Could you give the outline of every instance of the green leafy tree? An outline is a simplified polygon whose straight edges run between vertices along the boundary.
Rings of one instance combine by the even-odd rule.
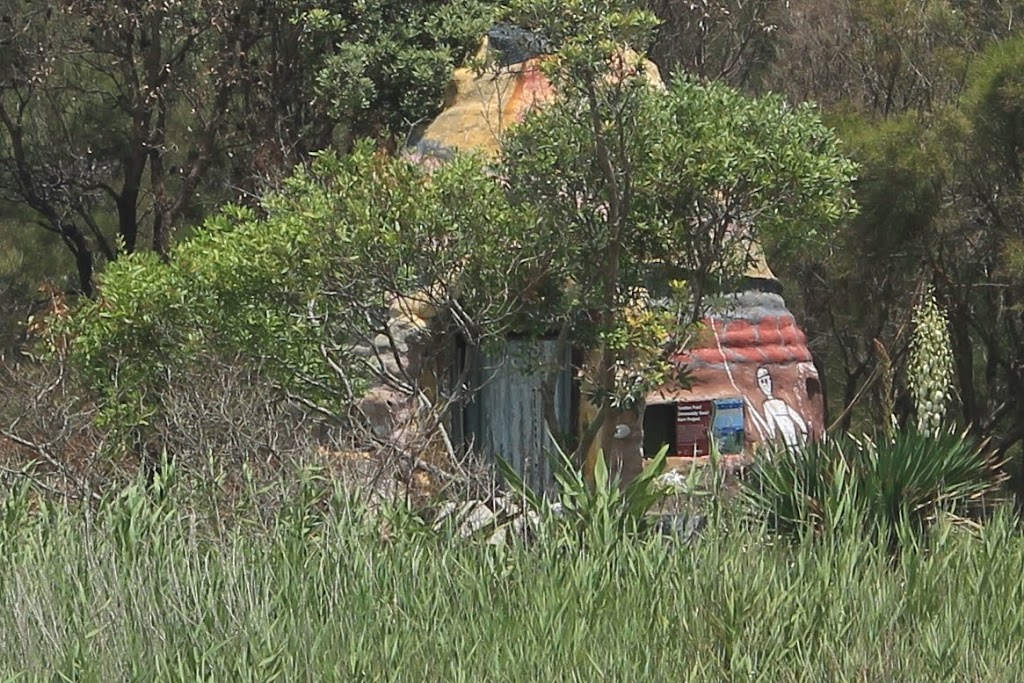
[[[977,55],[963,82],[962,95],[955,101],[928,111],[909,111],[883,119],[864,114],[835,116],[848,152],[862,167],[854,188],[863,212],[842,227],[835,250],[824,259],[791,261],[787,267],[802,288],[803,319],[812,336],[827,343],[825,356],[832,382],[839,371],[841,392],[833,392],[833,406],[842,410],[839,426],[850,429],[885,418],[888,402],[884,365],[876,358],[873,341],[882,342],[897,372],[895,409],[899,423],[909,423],[913,414],[910,332],[915,295],[926,284],[933,285],[938,307],[948,316],[956,410],[944,414],[990,439],[1002,455],[1017,447],[1024,438],[1024,422],[1015,397],[1024,390],[1019,341],[1023,332],[1020,305],[1023,198],[1021,194],[1021,69],[1024,65],[1024,42],[1016,38],[993,43]],[[870,407],[855,415],[853,404]]]
[[[1024,64],[1024,41],[1016,38],[993,45],[977,60],[959,110],[961,125],[959,137],[950,137],[955,173],[944,191],[944,210],[936,219],[929,244],[937,296],[949,315],[962,419],[993,439],[1004,452],[1024,440],[1024,418],[1016,398],[1024,388],[1020,336],[1024,331],[1024,317],[1019,302],[1024,280],[1021,276],[1024,208],[1024,194],[1021,190],[1024,177],[1024,147],[1021,143],[1024,118],[1024,81],[1020,74]]]
[[[957,100],[972,56],[983,42],[979,15],[973,11],[979,6],[993,4],[947,0],[793,0],[778,15],[778,29],[772,41],[773,65],[764,69],[758,85],[783,93],[795,101],[815,100],[828,108],[845,108],[885,117],[912,110],[927,110]]]
[[[266,195],[257,211],[233,206],[207,221],[200,232],[174,249],[167,263],[151,253],[140,253],[113,263],[102,278],[101,297],[80,307],[64,332],[72,337],[72,359],[88,385],[99,389],[104,421],[123,435],[137,439],[160,414],[159,396],[164,378],[211,359],[252,364],[285,394],[343,423],[357,398],[381,372],[380,361],[360,352],[382,335],[390,335],[391,309],[400,298],[412,296],[412,305],[448,312],[437,319],[436,334],[459,334],[478,346],[507,331],[523,302],[514,294],[531,286],[531,252],[519,250],[529,236],[530,213],[512,211],[502,189],[475,159],[458,160],[431,175],[410,162],[375,153],[363,146],[343,159],[330,152],[317,157],[311,169],[298,171],[279,191]],[[408,394],[417,395],[419,378],[412,368],[398,367],[392,380]]]
[[[453,68],[476,50],[480,37],[492,26],[497,4],[480,0],[372,0],[367,2],[317,4],[301,13],[298,21],[309,37],[326,46],[325,55],[316,68],[316,92],[340,125],[340,136],[350,141],[364,136],[401,143],[414,131],[416,125],[436,114],[441,104],[441,95]]]
[[[651,57],[667,74],[686,73],[699,78],[720,81],[740,88],[756,84],[771,61],[781,23],[792,9],[791,2],[780,0],[646,0],[645,6],[656,14],[660,22],[651,49]]]
[[[846,151],[860,166],[853,188],[861,210],[836,232],[830,249],[819,253],[772,251],[774,267],[797,292],[790,300],[814,346],[837,427],[844,431],[891,420],[882,380],[885,364],[879,362],[878,344],[898,367],[906,358],[910,312],[919,283],[927,276],[929,235],[943,204],[942,197],[954,167],[948,143],[952,123],[937,115],[925,118],[909,113],[873,123],[858,115],[833,117]],[[911,406],[904,400],[899,401],[900,420],[904,421]]]
[[[6,52],[0,76],[0,157],[4,160],[0,189],[6,198],[31,210],[38,219],[24,224],[25,230],[41,227],[58,235],[74,256],[81,291],[91,295],[94,275],[101,263],[143,247],[145,239],[157,253],[167,255],[175,228],[198,214],[200,190],[211,169],[228,156],[245,135],[237,135],[232,110],[247,101],[256,115],[253,93],[262,75],[259,68],[273,20],[261,21],[274,6],[261,0],[234,3],[202,0],[178,3],[111,3],[69,0],[58,3],[4,3],[1,43]]]
[[[392,127],[401,128],[436,107],[451,66],[465,55],[463,22],[476,34],[476,24],[449,2],[358,3],[336,11],[321,9],[319,3],[272,0],[191,0],[167,3],[64,0],[58,3],[1,1],[0,12],[0,197],[20,209],[13,213],[19,230],[45,229],[57,236],[74,258],[80,291],[91,296],[96,272],[122,254],[148,248],[167,258],[177,230],[197,223],[226,201],[248,201],[265,187],[281,180],[309,152],[330,146],[337,123],[345,132],[340,145],[347,150],[353,139]]]
[[[720,84],[702,85],[682,77],[665,93],[641,55],[649,46],[656,19],[636,4],[618,2],[525,0],[511,5],[511,17],[549,39],[556,53],[543,66],[559,94],[558,100],[512,128],[503,145],[503,172],[516,203],[536,207],[542,220],[536,240],[551,245],[553,277],[572,286],[562,288],[554,310],[561,337],[600,350],[583,369],[596,414],[579,445],[578,455],[587,452],[595,439],[614,472],[627,479],[639,472],[644,395],[674,374],[668,359],[691,328],[705,317],[707,297],[744,273],[757,239],[804,246],[824,243],[831,227],[853,209],[846,189],[854,167],[838,153],[835,138],[810,106],[792,108],[776,96],[751,100]],[[648,289],[654,264],[661,264],[676,280],[674,300],[684,306],[657,313],[657,293]],[[615,438],[615,426],[630,426],[631,438]]]
[[[846,188],[854,167],[836,152],[836,140],[810,107],[791,108],[778,98],[749,99],[722,85],[703,86],[682,78],[666,93],[629,46],[644,49],[654,20],[648,13],[610,2],[522,2],[511,7],[514,19],[541,32],[556,50],[545,66],[560,95],[555,103],[510,129],[499,163],[486,170],[481,159],[457,159],[431,175],[409,163],[362,149],[347,160],[321,155],[311,173],[301,172],[261,203],[261,214],[235,208],[208,222],[198,235],[172,252],[170,263],[139,256],[109,268],[100,299],[79,311],[72,330],[76,362],[104,392],[108,412],[121,425],[138,426],[160,411],[155,399],[161,376],[211,351],[231,357],[238,352],[259,363],[287,392],[342,418],[369,376],[359,354],[360,343],[388,333],[389,309],[401,296],[416,295],[438,312],[438,333],[458,333],[473,345],[485,345],[512,332],[557,330],[561,340],[597,351],[582,369],[596,414],[580,445],[581,454],[595,440],[607,455],[612,474],[628,480],[641,457],[612,438],[613,426],[641,420],[645,391],[675,373],[668,360],[686,332],[705,316],[707,297],[744,272],[755,238],[807,246],[825,242],[830,226],[853,209]],[[404,390],[416,394],[416,373],[410,373]]]
[[[989,168],[1005,151],[998,141],[975,159],[980,142],[970,101],[978,75],[991,60],[983,54],[993,42],[1015,33],[1020,4],[1014,0],[981,2],[880,0],[868,2],[832,1],[791,3],[778,16],[772,43],[775,57],[755,85],[785,93],[792,101],[815,100],[823,104],[826,120],[837,127],[845,149],[862,167],[854,188],[862,212],[839,229],[835,248],[824,258],[770,254],[781,280],[797,285],[790,301],[808,334],[839,429],[858,429],[888,418],[887,363],[896,370],[896,413],[900,422],[909,422],[913,407],[902,370],[908,357],[910,324],[915,295],[922,282],[936,276],[936,256],[953,263],[982,243],[953,227],[986,210],[964,173],[969,168]],[[962,395],[962,418],[979,426],[990,424],[985,385],[973,380],[976,364],[969,326],[954,323],[951,328]],[[952,305],[939,288],[939,298],[953,318],[972,309],[967,296]],[[982,267],[967,276],[975,285],[988,279]]]

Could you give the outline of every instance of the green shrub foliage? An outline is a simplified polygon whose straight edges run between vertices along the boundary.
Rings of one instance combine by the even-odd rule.
[[[882,542],[897,543],[904,532],[916,533],[930,525],[941,511],[966,512],[977,507],[995,491],[1000,480],[998,463],[966,434],[951,432],[921,432],[905,430],[856,438],[846,435],[831,437],[794,452],[778,451],[759,464],[753,475],[743,482],[743,498],[748,508],[778,532],[832,534],[856,530]]]
[[[266,197],[258,210],[232,206],[206,222],[194,238],[179,244],[167,262],[151,254],[135,254],[113,263],[102,278],[102,296],[78,309],[64,332],[72,337],[71,360],[100,395],[107,423],[120,429],[141,426],[160,408],[155,397],[166,376],[209,355],[243,359],[259,368],[280,387],[339,415],[360,391],[369,376],[367,366],[354,352],[355,347],[386,330],[390,305],[396,296],[420,293],[426,304],[442,310],[457,299],[465,315],[459,319],[460,331],[481,344],[486,334],[500,334],[515,312],[521,280],[529,276],[524,258],[516,255],[530,221],[528,210],[511,210],[500,187],[475,158],[456,160],[431,175],[409,162],[391,158],[364,147],[344,159],[328,153],[316,158],[310,170],[297,172],[280,190]]]

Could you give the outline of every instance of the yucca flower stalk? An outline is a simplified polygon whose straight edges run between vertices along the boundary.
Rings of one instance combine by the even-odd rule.
[[[925,292],[922,301],[916,308],[913,319],[913,333],[908,371],[908,380],[917,416],[917,427],[922,432],[936,433],[943,429],[946,412],[950,404],[953,373],[953,363],[947,317],[936,301],[933,290],[930,286]]]

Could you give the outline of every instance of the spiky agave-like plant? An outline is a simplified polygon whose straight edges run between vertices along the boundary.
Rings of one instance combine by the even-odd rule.
[[[997,490],[1002,477],[1000,463],[993,458],[987,448],[967,434],[944,430],[922,431],[911,429],[859,437],[843,434],[807,445],[801,451],[780,453],[760,463],[752,476],[744,481],[744,499],[755,516],[766,520],[775,531],[783,533],[810,531],[815,534],[857,531],[891,546],[897,545],[901,529],[917,533],[929,526],[941,511],[967,512],[978,507]]]

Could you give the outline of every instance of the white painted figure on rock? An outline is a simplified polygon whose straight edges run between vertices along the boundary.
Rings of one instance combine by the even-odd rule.
[[[772,378],[767,368],[759,367],[756,372],[757,382],[761,391],[765,396],[765,400],[762,405],[763,419],[760,426],[764,428],[766,440],[773,440],[780,434],[788,450],[798,448],[806,441],[808,434],[808,427],[801,415],[783,400],[774,396]]]

